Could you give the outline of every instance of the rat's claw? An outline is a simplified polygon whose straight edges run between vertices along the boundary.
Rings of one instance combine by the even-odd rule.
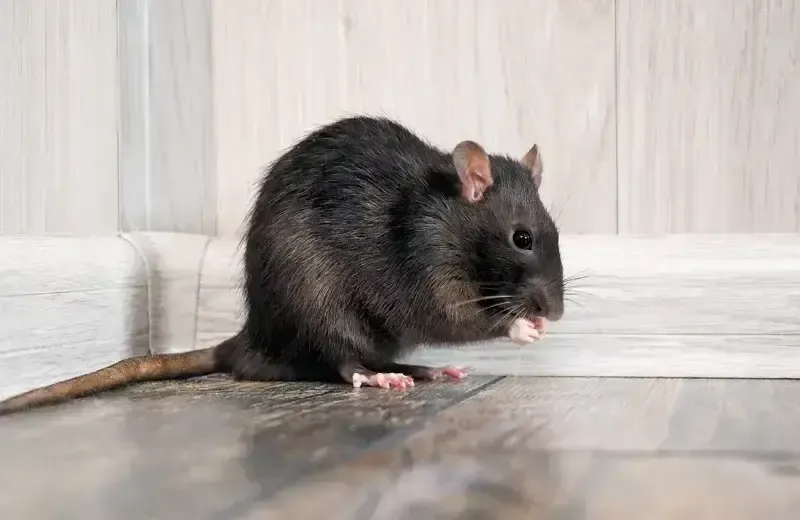
[[[362,386],[378,387],[388,389],[404,389],[414,387],[414,379],[404,374],[396,373],[376,373],[368,376],[358,373],[354,373],[352,378],[354,387],[358,388]]]
[[[508,333],[508,337],[514,342],[522,344],[535,342],[537,340],[541,339],[541,335],[539,327],[545,327],[540,323],[538,328],[535,323],[523,318],[519,318],[514,321],[510,327]]]

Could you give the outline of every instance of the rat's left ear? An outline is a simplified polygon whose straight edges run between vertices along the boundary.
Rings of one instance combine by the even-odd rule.
[[[456,146],[452,153],[453,163],[457,171],[461,186],[461,194],[464,199],[472,203],[481,200],[485,191],[489,189],[493,184],[489,158],[487,154],[481,146],[472,141],[463,141]]]
[[[532,148],[528,151],[522,159],[522,163],[529,169],[536,188],[538,189],[541,185],[543,170],[543,165],[541,155],[537,144],[534,144]]]

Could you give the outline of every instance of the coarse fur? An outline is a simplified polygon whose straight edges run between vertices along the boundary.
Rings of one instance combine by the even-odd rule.
[[[215,349],[182,354],[182,369],[147,368],[152,356],[123,361],[115,366],[0,402],[0,413],[71,398],[135,381],[228,372],[240,380],[297,380],[354,382],[353,376],[397,372],[425,380],[434,369],[395,363],[398,358],[420,344],[446,345],[504,337],[515,320],[559,320],[563,312],[563,279],[558,230],[538,196],[542,160],[536,145],[522,159],[487,154],[473,141],[463,141],[450,152],[436,148],[390,118],[348,117],[312,131],[275,161],[266,172],[248,218],[248,228],[244,239],[245,306],[247,313],[242,330]],[[169,355],[158,358],[163,366]]]

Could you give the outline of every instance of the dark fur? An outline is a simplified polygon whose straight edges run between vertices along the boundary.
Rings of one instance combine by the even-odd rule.
[[[563,276],[556,227],[541,201],[529,167],[510,156],[489,155],[493,183],[480,200],[470,202],[461,195],[461,182],[452,154],[429,145],[400,124],[383,118],[352,117],[315,130],[280,157],[267,171],[249,218],[244,261],[247,317],[243,329],[212,352],[203,351],[174,358],[169,356],[137,358],[70,381],[38,389],[0,403],[0,414],[75,397],[135,381],[179,377],[181,369],[193,376],[203,372],[227,372],[243,380],[305,380],[350,382],[353,372],[404,371],[417,378],[426,368],[395,364],[394,360],[420,343],[437,344],[477,341],[503,336],[514,317],[544,316],[557,320],[563,312]],[[512,231],[521,227],[530,231],[535,239],[533,251],[522,251],[512,246]],[[516,294],[515,301],[488,300],[459,305],[469,300],[498,294]]]
[[[249,219],[245,258],[247,318],[241,348],[232,361],[234,372],[243,379],[341,379],[343,367],[360,366],[379,372],[406,350],[421,342],[442,344],[489,339],[505,335],[509,319],[498,324],[498,313],[482,312],[480,303],[455,307],[460,302],[495,293],[513,291],[525,299],[546,287],[547,294],[533,296],[545,311],[558,317],[563,311],[562,271],[556,226],[540,200],[529,170],[520,161],[503,156],[490,155],[494,184],[480,203],[469,203],[459,196],[459,180],[451,154],[433,147],[399,124],[387,119],[360,117],[345,119],[314,131],[275,162],[263,182]],[[509,241],[517,223],[531,230],[536,238],[535,253],[519,251]],[[480,288],[479,283],[493,284],[491,288]],[[533,315],[536,301],[528,307]]]

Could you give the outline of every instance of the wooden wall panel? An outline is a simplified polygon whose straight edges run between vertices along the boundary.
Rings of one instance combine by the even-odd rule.
[[[800,3],[796,0],[720,0],[700,2],[693,0],[664,0],[656,2],[618,0],[617,22],[620,232],[649,233],[688,232],[800,232]]]
[[[494,4],[472,0],[438,0],[434,2],[273,0],[4,0],[0,2],[0,168],[0,232],[89,234],[147,229],[230,235],[239,232],[261,169],[310,129],[350,113],[374,113],[398,118],[440,146],[449,147],[465,137],[480,140],[489,150],[519,155],[535,141],[542,145],[547,174],[542,193],[567,233],[769,232],[800,231],[800,54],[800,0],[714,1],[670,0],[649,4],[627,0],[507,0]]]
[[[214,112],[217,149],[218,231],[222,235],[239,233],[261,169],[310,129],[347,113],[372,113],[396,117],[442,147],[449,148],[465,137],[478,140],[492,151],[522,155],[536,140],[543,148],[547,171],[542,195],[560,217],[562,229],[569,232],[614,232],[616,228],[616,186],[614,88],[614,13],[612,0],[510,0],[493,4],[475,1],[398,2],[363,0],[343,0],[337,3],[306,0],[236,1],[213,1]]]
[[[120,175],[121,179],[121,210],[122,230],[141,230],[172,231],[213,235],[216,231],[216,168],[213,119],[210,0],[120,0],[120,51],[123,61],[120,69],[122,106]]]
[[[0,165],[0,233],[59,233],[92,234],[115,232],[118,226],[117,175],[117,127],[118,123],[117,44],[116,4],[107,0],[3,0],[0,4]]]

